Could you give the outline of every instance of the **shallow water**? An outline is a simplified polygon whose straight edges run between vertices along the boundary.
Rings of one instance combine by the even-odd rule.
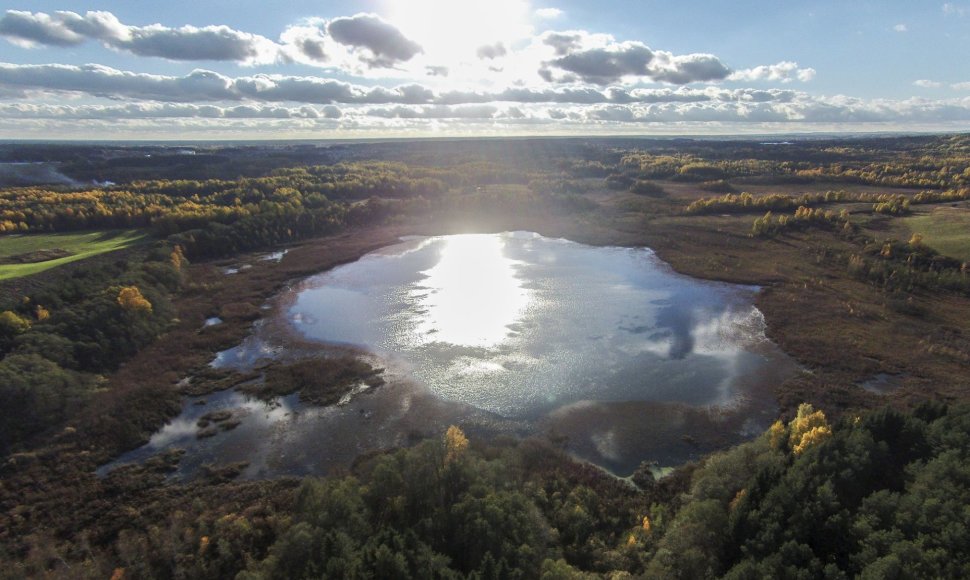
[[[648,249],[601,248],[521,233],[449,236],[408,241],[310,279],[293,290],[295,299],[286,314],[305,337],[323,342],[342,343],[363,347],[407,369],[436,395],[510,418],[534,419],[563,406],[582,401],[665,401],[698,406],[735,404],[741,394],[742,380],[766,365],[763,317],[752,304],[757,288],[699,281],[674,273]]]
[[[753,304],[758,288],[695,280],[675,273],[646,248],[593,247],[523,232],[409,239],[299,283],[279,296],[272,316],[239,346],[219,354],[213,365],[245,369],[260,360],[342,345],[372,353],[387,371],[388,385],[331,408],[304,407],[292,396],[267,405],[231,391],[212,396],[204,406],[187,398],[183,415],[157,434],[149,445],[117,460],[114,465],[139,460],[174,445],[188,450],[178,474],[187,476],[205,462],[252,461],[244,476],[320,473],[349,465],[359,453],[406,444],[417,437],[439,434],[450,424],[459,424],[472,436],[552,434],[577,456],[626,475],[644,460],[671,465],[750,437],[766,428],[777,413],[769,389],[796,371],[793,362],[764,337],[764,320]],[[242,409],[240,427],[204,440],[195,440],[197,417],[219,405]]]

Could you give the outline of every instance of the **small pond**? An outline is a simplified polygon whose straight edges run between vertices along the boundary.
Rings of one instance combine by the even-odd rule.
[[[205,403],[187,398],[184,413],[143,448],[118,459],[121,464],[176,445],[187,449],[181,475],[204,462],[252,461],[244,476],[319,473],[348,464],[360,453],[402,444],[460,423],[473,436],[552,434],[575,455],[625,476],[645,460],[669,466],[762,432],[776,416],[771,388],[795,373],[796,365],[765,337],[764,319],[753,303],[759,288],[698,280],[677,274],[646,248],[594,247],[524,232],[411,238],[298,283],[277,297],[269,316],[242,345],[220,354],[214,365],[241,368],[291,352],[343,348],[365,353],[386,369],[387,385],[331,408],[304,407],[293,396],[268,403],[250,401],[232,390],[208,398]],[[239,427],[204,439],[195,438],[195,419],[219,404],[241,408]]]

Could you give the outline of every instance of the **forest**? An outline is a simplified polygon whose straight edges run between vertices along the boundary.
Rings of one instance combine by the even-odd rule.
[[[909,578],[970,576],[970,377],[970,269],[965,254],[930,243],[936,226],[970,214],[970,135],[799,140],[782,144],[745,140],[584,139],[436,140],[346,144],[140,146],[2,145],[0,160],[49,164],[72,183],[9,183],[0,188],[0,244],[68,233],[138,232],[138,243],[26,275],[0,279],[0,562],[0,577],[101,578]],[[177,450],[99,476],[96,468],[142,444],[180,410],[180,380],[249,334],[266,299],[295,280],[359,257],[404,235],[525,229],[590,244],[650,247],[679,273],[758,286],[769,337],[797,361],[802,371],[773,389],[778,421],[743,444],[698,456],[660,476],[645,462],[634,474],[614,474],[576,459],[556,434],[483,439],[459,425],[417,437],[407,446],[361,456],[348,468],[313,476],[247,480],[236,465],[213,465],[188,481],[173,477],[182,458]],[[326,393],[316,404],[332,404],[335,374],[282,366],[275,380]],[[81,246],[2,256],[5,263],[40,262],[84,250]],[[283,247],[282,261],[250,260],[252,267],[227,279],[225,265]],[[887,377],[893,388],[871,388],[872,377]],[[217,315],[223,324],[206,329],[204,321]],[[222,388],[240,378],[216,377]]]

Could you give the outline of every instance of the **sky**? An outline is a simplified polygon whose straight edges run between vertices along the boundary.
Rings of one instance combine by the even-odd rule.
[[[970,123],[970,0],[951,2],[912,0],[721,0],[672,2],[668,0],[383,0],[274,3],[248,0],[86,1],[0,0],[0,139],[300,139],[552,135],[713,135],[832,132],[969,131]]]

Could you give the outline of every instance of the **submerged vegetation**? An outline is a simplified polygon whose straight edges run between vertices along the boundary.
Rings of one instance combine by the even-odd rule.
[[[240,386],[240,391],[265,399],[298,392],[301,400],[307,403],[326,406],[337,404],[356,387],[363,386],[374,388],[384,384],[384,379],[380,376],[384,369],[375,369],[367,363],[350,354],[327,358],[313,358],[285,364],[274,363],[265,368],[265,380]]]
[[[16,234],[0,241],[0,443],[0,562],[0,577],[479,578],[716,578],[964,577],[970,575],[965,509],[970,503],[970,388],[965,369],[970,360],[970,282],[960,225],[970,210],[970,137],[802,141],[784,147],[753,142],[653,141],[632,139],[468,142],[357,145],[323,152],[270,147],[262,158],[233,149],[200,151],[214,173],[190,160],[133,161],[114,172],[95,158],[60,168],[75,179],[114,180],[106,187],[31,187],[0,190],[0,229]],[[778,421],[752,440],[654,477],[648,463],[626,480],[573,460],[556,434],[522,440],[483,440],[462,424],[404,447],[364,456],[325,477],[236,482],[241,465],[207,465],[191,482],[171,478],[182,457],[176,450],[98,478],[94,469],[144,441],[179,410],[180,394],[236,387],[266,398],[297,392],[306,404],[332,405],[361,383],[379,387],[381,371],[354,357],[308,358],[235,374],[204,368],[214,352],[237,344],[260,314],[259,304],[291,280],[349,260],[409,233],[526,228],[596,244],[649,245],[681,272],[767,287],[759,300],[771,336],[806,369],[772,391],[782,409]],[[200,436],[213,437],[240,424],[236,413],[215,410],[199,418]],[[241,252],[271,249],[293,243],[282,263],[240,256]],[[859,386],[874,376],[895,376],[896,390],[878,395]],[[229,276],[217,258],[250,261]],[[116,249],[102,231],[126,227]],[[44,267],[12,277],[3,268]],[[24,148],[25,155],[50,154],[46,149]]]

